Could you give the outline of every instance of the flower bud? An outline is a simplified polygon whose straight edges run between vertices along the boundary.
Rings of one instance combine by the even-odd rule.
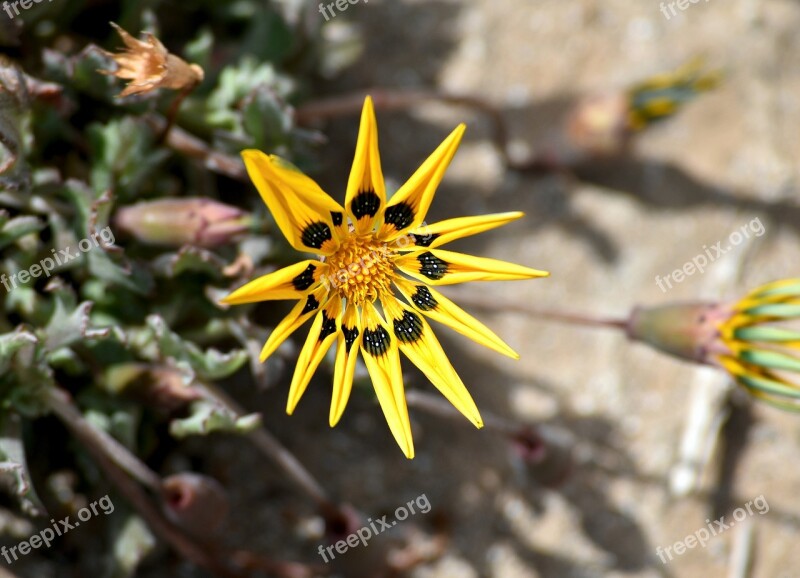
[[[712,354],[718,354],[724,351],[724,347],[719,340],[719,324],[730,316],[730,307],[714,303],[696,302],[671,304],[649,308],[638,307],[633,311],[627,327],[628,336],[633,340],[644,342],[661,351],[683,359],[700,363],[713,363]]]
[[[116,226],[142,242],[161,245],[180,246],[188,244],[204,247],[213,247],[230,242],[238,236],[248,231],[252,222],[252,217],[238,208],[208,199],[200,198],[186,198],[182,199],[166,199],[144,202],[122,208],[115,215]]]
[[[568,116],[566,127],[570,144],[575,148],[572,152],[578,160],[588,157],[607,157],[621,155],[626,152],[635,134],[662,120],[672,116],[699,94],[719,86],[721,75],[718,71],[705,71],[702,59],[692,59],[678,69],[650,77],[625,89],[588,96],[578,101]]]
[[[573,470],[574,464],[572,452],[573,446],[573,440],[564,431],[549,427],[540,427],[536,429],[529,427],[523,427],[513,434],[508,436],[512,453],[518,464],[522,466],[526,474],[543,486],[556,487],[565,481]]]
[[[709,303],[674,304],[651,308],[639,308],[634,311],[627,325],[629,338],[644,342],[666,353],[694,362],[714,365],[723,369],[752,396],[783,409],[800,412],[800,278],[781,280],[761,286],[734,303],[727,304]]]
[[[212,537],[215,533],[221,529],[227,518],[229,507],[228,497],[223,487],[214,478],[191,472],[185,472],[168,477],[163,481],[162,490],[163,508],[168,519],[194,536],[200,538]]]

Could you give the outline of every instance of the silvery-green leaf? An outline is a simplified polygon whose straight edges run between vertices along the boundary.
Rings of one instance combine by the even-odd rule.
[[[113,552],[111,562],[112,568],[109,574],[110,578],[129,578],[135,575],[137,569],[144,558],[155,549],[157,541],[147,525],[140,517],[133,515],[128,515],[116,532],[113,541]]]
[[[147,325],[152,329],[160,356],[164,358],[170,358],[179,363],[182,362],[190,367],[201,380],[212,381],[224,378],[234,373],[247,361],[247,353],[238,349],[225,354],[213,348],[203,351],[195,344],[182,338],[170,330],[163,318],[157,315],[152,315],[147,318]]]
[[[48,351],[54,351],[60,348],[70,346],[80,341],[104,338],[109,335],[110,329],[93,327],[91,321],[90,314],[92,307],[92,302],[84,302],[71,309],[58,294],[55,298],[55,309],[48,324],[42,333],[44,345]]]
[[[23,511],[33,517],[47,512],[31,483],[26,460],[24,445],[22,440],[21,421],[20,417],[12,413],[7,413],[0,420],[0,454],[2,458],[0,465],[0,477],[7,485],[13,489]]]
[[[33,233],[37,233],[45,226],[38,218],[31,216],[20,216],[7,221],[0,228],[0,250],[11,244],[21,237]]]
[[[246,433],[252,431],[261,425],[261,419],[259,414],[250,414],[238,417],[233,412],[208,401],[195,401],[191,406],[191,415],[187,418],[173,420],[170,424],[170,434],[177,438],[181,438],[193,435],[206,435],[213,432]]]

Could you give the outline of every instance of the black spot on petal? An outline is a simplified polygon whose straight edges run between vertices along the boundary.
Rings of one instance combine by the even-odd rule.
[[[386,208],[384,218],[385,223],[393,225],[397,230],[401,230],[411,225],[414,218],[414,212],[412,208],[408,203],[401,202]]]
[[[310,264],[303,272],[292,279],[292,286],[299,291],[303,291],[309,288],[314,282],[314,273],[316,269],[316,265]]]
[[[322,314],[323,320],[318,340],[321,342],[327,337],[335,332],[336,332],[336,323],[335,319],[329,318],[323,310]]]
[[[343,220],[343,214],[340,212],[333,212],[332,210],[331,215],[332,221],[334,225],[338,227],[342,224]]]
[[[411,297],[412,301],[420,310],[427,311],[434,310],[438,305],[438,303],[427,287],[421,285],[417,287],[415,294]]]
[[[320,307],[320,303],[317,300],[313,295],[308,295],[306,303],[300,315],[303,315],[312,312],[316,310]]]
[[[404,311],[403,318],[393,320],[394,329],[394,333],[398,340],[405,343],[412,343],[417,341],[422,337],[423,325],[422,321],[418,315],[409,311]]]
[[[345,326],[342,326],[342,331],[345,338],[346,350],[349,351],[352,346],[359,335],[359,331],[357,327],[349,328]]]
[[[448,270],[448,263],[445,261],[437,257],[432,252],[426,252],[419,255],[417,258],[420,264],[420,273],[425,276],[433,280],[439,280],[444,277]]]
[[[422,235],[416,234],[411,234],[415,241],[415,246],[429,247],[433,241],[441,235],[437,234]]]
[[[357,194],[351,203],[351,210],[357,221],[364,216],[374,217],[380,207],[381,201],[379,196],[373,190],[366,190]]]
[[[362,345],[366,352],[373,356],[379,356],[388,351],[391,338],[389,334],[384,327],[379,326],[374,330],[364,329]]]
[[[332,234],[329,226],[323,222],[314,222],[305,227],[301,235],[301,239],[304,245],[318,249],[320,249],[325,242],[332,239]]]

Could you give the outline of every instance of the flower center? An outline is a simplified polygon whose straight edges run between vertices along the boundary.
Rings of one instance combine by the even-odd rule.
[[[338,251],[327,259],[329,266],[328,279],[332,288],[340,293],[349,302],[359,306],[368,301],[374,301],[382,294],[391,293],[391,280],[394,273],[394,267],[390,259],[392,253],[386,244],[377,241],[371,233],[363,236],[351,235],[342,242]]]

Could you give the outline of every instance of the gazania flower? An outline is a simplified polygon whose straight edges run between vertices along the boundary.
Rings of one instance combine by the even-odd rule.
[[[699,303],[675,304],[636,310],[627,325],[628,334],[631,338],[645,342],[664,352],[692,361],[721,367],[753,396],[783,409],[800,410],[800,331],[797,326],[800,315],[800,278],[777,281],[763,286],[753,291],[736,303]]]
[[[98,72],[130,81],[119,97],[142,93],[148,93],[160,88],[179,90],[191,90],[205,78],[202,68],[196,64],[188,64],[180,58],[168,52],[164,46],[153,34],[145,33],[146,41],[138,40],[116,24],[111,23],[122,39],[127,49],[119,54],[105,53],[109,58],[114,60],[118,67],[116,71],[102,70]]]
[[[329,420],[332,427],[339,421],[350,396],[357,356],[362,355],[390,430],[406,456],[412,459],[414,452],[398,352],[402,351],[430,380],[448,400],[479,428],[483,425],[477,407],[443,351],[426,318],[440,322],[483,345],[516,359],[518,355],[490,330],[431,287],[471,281],[514,280],[544,276],[548,273],[492,259],[476,257],[441,249],[446,243],[503,225],[522,216],[519,212],[453,219],[426,226],[423,222],[436,190],[460,142],[465,126],[459,125],[388,201],[378,151],[376,119],[370,97],[364,104],[353,166],[349,177],[344,207],[332,199],[317,184],[285,161],[256,150],[242,151],[247,171],[285,237],[296,250],[321,255],[321,260],[305,260],[249,282],[223,300],[229,305],[271,300],[296,300],[296,305],[271,333],[260,355],[262,362],[294,331],[313,317],[312,325],[300,354],[290,388],[286,412],[292,413],[326,352],[336,343],[333,391]]]

